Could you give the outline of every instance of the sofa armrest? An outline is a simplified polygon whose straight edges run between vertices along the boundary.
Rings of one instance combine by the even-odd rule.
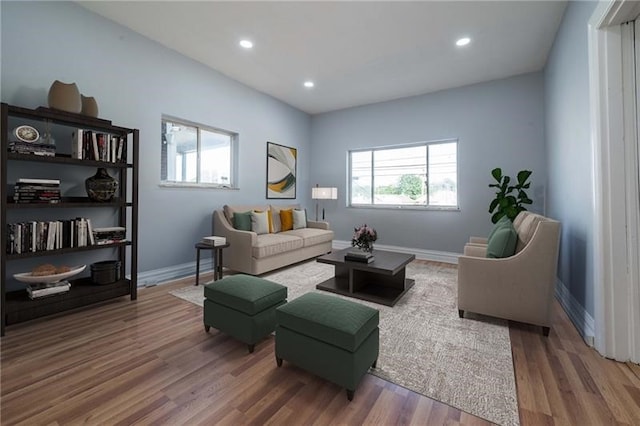
[[[464,248],[464,255],[466,256],[475,257],[486,258],[486,251],[487,247],[482,245],[468,244],[466,244]]]
[[[213,214],[213,234],[225,237],[230,246],[225,251],[223,259],[223,265],[237,271],[245,271],[251,269],[251,263],[252,249],[257,241],[257,233],[250,231],[237,230],[231,226],[221,210],[216,210]]]
[[[484,237],[476,237],[472,236],[469,240],[469,243],[476,244],[481,244],[486,245],[488,241],[488,239]]]
[[[315,221],[307,220],[307,227],[310,228],[314,228],[328,230],[330,229],[329,223],[324,221]]]

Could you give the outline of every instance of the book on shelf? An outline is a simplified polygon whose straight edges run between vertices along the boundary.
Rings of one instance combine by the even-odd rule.
[[[208,236],[202,238],[201,243],[206,244],[212,246],[216,246],[225,245],[226,243],[226,239],[225,237],[217,236]]]
[[[102,228],[93,228],[93,235],[94,241],[96,245],[111,244],[113,243],[126,241],[126,228],[122,227],[106,227]]]
[[[7,254],[16,254],[79,247],[90,246],[98,244],[95,238],[94,233],[90,231],[91,227],[91,220],[87,218],[77,218],[68,220],[36,221],[13,223],[7,224],[7,244],[5,249]]]
[[[55,145],[50,144],[36,143],[19,141],[9,142],[9,152],[19,154],[24,154],[44,156],[55,156],[56,150]]]
[[[61,282],[49,283],[31,283],[27,285],[26,289],[28,294],[31,299],[35,299],[46,296],[57,294],[65,293],[70,290],[71,284],[67,281],[59,281]]]

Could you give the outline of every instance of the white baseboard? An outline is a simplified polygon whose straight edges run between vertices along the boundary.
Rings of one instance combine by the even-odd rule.
[[[556,297],[574,325],[583,338],[586,344],[592,347],[594,346],[595,326],[594,318],[582,307],[570,293],[564,284],[560,279],[557,279],[555,291]]]
[[[138,274],[138,287],[146,287],[156,285],[193,275],[195,275],[196,267],[196,261],[143,272]],[[209,259],[201,259],[200,264],[200,269],[201,273],[212,270],[212,259],[208,258]]]
[[[146,287],[160,284],[193,275],[195,275],[196,265],[196,261],[143,272],[138,274],[138,287]],[[459,254],[455,253],[409,248],[378,244],[374,247],[384,250],[397,251],[415,254],[417,259],[436,261],[446,263],[457,264]],[[200,266],[201,271],[212,271],[212,260],[210,259],[201,259]],[[351,247],[350,241],[344,241],[334,240],[332,246],[335,249],[341,249]]]

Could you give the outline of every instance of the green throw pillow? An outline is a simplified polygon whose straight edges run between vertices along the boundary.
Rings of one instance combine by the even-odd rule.
[[[251,210],[246,212],[235,212],[233,218],[233,225],[235,229],[247,231],[251,231]]]
[[[486,258],[503,258],[513,256],[515,252],[517,240],[517,234],[513,225],[510,223],[498,228],[489,239],[487,245]]]
[[[501,228],[510,224],[512,225],[512,223],[510,219],[505,215],[506,216],[502,216],[494,226],[491,231],[487,238],[489,240],[497,230]]]

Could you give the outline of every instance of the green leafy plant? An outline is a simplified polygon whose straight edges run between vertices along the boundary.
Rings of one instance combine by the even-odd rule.
[[[491,174],[497,183],[489,184],[489,188],[497,188],[496,197],[490,203],[489,211],[492,215],[492,223],[496,223],[501,217],[507,216],[512,222],[521,211],[528,210],[523,206],[532,204],[532,200],[528,196],[524,189],[530,189],[530,183],[528,180],[533,171],[523,170],[517,173],[517,183],[514,185],[510,185],[511,181],[510,177],[502,174],[502,168],[496,168],[491,171]],[[515,192],[515,196],[511,194]]]

